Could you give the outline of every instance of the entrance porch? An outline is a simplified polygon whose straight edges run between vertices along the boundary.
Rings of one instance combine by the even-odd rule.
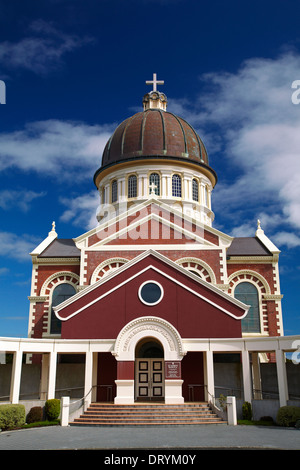
[[[29,370],[32,365],[23,363],[23,356],[31,354],[42,354],[43,358],[39,375],[36,374],[36,367],[33,367],[34,377],[33,383],[40,379],[39,390],[36,397],[42,401],[60,396],[57,388],[57,359],[59,354],[82,354],[86,361],[82,364],[83,388],[81,394],[85,409],[93,402],[102,401],[121,402],[123,398],[130,399],[133,404],[135,400],[135,347],[132,356],[132,362],[127,355],[127,361],[118,361],[116,354],[116,340],[56,340],[0,338],[0,350],[13,356],[12,365],[0,364],[0,370],[2,385],[7,376],[7,392],[1,394],[1,402],[19,403],[22,399],[21,392],[25,378],[29,380]],[[278,406],[285,406],[291,398],[287,378],[287,365],[293,365],[299,362],[299,352],[300,336],[291,337],[218,339],[188,339],[182,340],[185,354],[180,361],[181,371],[180,379],[171,379],[165,378],[164,402],[178,399],[182,402],[187,402],[192,399],[202,401],[201,397],[189,395],[202,389],[204,401],[213,402],[216,395],[214,355],[221,353],[239,353],[241,360],[242,400],[251,402],[259,400],[263,403],[265,396],[261,388],[260,373],[261,366],[257,360],[259,353],[275,353],[276,362],[272,366],[274,379],[277,384],[277,392]],[[285,357],[286,352],[291,352],[294,363],[287,364]],[[172,365],[175,361],[164,355],[165,372],[167,362]],[[11,372],[5,374],[1,371],[5,368]],[[197,372],[198,376],[191,375],[191,370]],[[122,395],[127,386],[127,393]],[[132,374],[129,379],[127,374]],[[141,338],[135,343],[138,344]]]

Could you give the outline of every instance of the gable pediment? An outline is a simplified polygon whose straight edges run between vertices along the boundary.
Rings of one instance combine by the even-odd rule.
[[[121,297],[119,302],[126,302],[132,310],[143,311],[145,305],[140,305],[137,292],[140,285],[148,279],[153,279],[163,286],[165,298],[169,297],[174,304],[174,308],[177,309],[175,299],[179,306],[181,302],[190,302],[199,312],[204,309],[218,312],[235,320],[241,320],[247,313],[249,307],[233,298],[219,289],[156,252],[149,250],[121,267],[97,282],[81,291],[74,296],[54,308],[56,315],[64,322],[91,310],[102,311],[100,306],[106,302],[116,302],[117,296]],[[133,298],[128,300],[128,295]],[[186,297],[186,301],[181,300]]]
[[[146,202],[134,206],[130,208],[125,212],[102,223],[94,229],[79,237],[74,241],[79,248],[81,247],[97,249],[104,245],[142,244],[171,244],[188,243],[197,244],[201,247],[218,247],[220,244],[229,246],[233,238],[205,225],[156,199],[151,199]]]

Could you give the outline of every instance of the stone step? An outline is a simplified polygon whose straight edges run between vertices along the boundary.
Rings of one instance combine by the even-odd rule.
[[[144,426],[151,425],[168,426],[210,424],[226,424],[226,422],[217,416],[210,408],[208,403],[190,403],[178,405],[171,405],[148,403],[138,403],[131,405],[120,405],[101,403],[92,403],[89,407],[79,418],[75,419],[71,425],[110,426]]]

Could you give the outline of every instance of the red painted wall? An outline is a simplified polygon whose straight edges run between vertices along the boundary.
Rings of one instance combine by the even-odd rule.
[[[186,354],[182,360],[181,368],[182,374],[183,383],[182,388],[182,393],[185,401],[204,401],[204,382],[203,359],[203,352],[191,352],[191,351]],[[189,387],[193,385],[197,385],[199,386]]]
[[[125,324],[136,318],[147,315],[160,317],[168,321],[176,327],[183,338],[195,337],[202,338],[241,337],[241,322],[234,319],[175,283],[161,274],[151,269],[141,274],[102,299],[66,321],[62,323],[62,338],[82,338],[97,339],[106,338],[115,339]],[[177,270],[153,256],[149,256],[115,276],[110,280],[102,284],[86,295],[75,301],[71,305],[60,311],[60,315],[65,318],[98,297],[121,283],[146,267],[152,265],[208,298],[219,305],[231,311],[236,315],[241,316],[243,311],[226,299],[206,288]],[[149,307],[143,304],[138,297],[138,290],[141,284],[148,280],[156,280],[164,287],[164,297],[158,305]]]

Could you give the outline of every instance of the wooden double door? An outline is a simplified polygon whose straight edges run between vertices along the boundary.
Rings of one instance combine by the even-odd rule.
[[[158,358],[153,359],[151,358],[140,358],[136,360],[135,383],[135,399],[138,401],[164,401],[164,383],[165,379],[164,374],[164,359]]]

